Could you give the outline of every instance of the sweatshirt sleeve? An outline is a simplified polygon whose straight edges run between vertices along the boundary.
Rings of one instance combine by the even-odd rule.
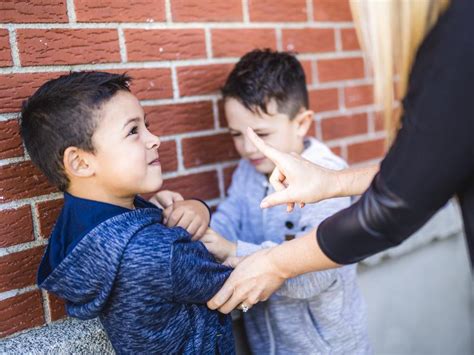
[[[174,301],[184,303],[205,303],[216,294],[230,274],[232,269],[217,262],[211,254],[207,250],[201,242],[196,242],[192,241],[188,238],[181,238],[172,244],[171,255],[171,274],[173,298]]]
[[[242,209],[245,205],[242,199],[242,194],[245,187],[244,180],[244,170],[241,162],[233,175],[231,184],[227,192],[227,196],[224,201],[219,204],[216,211],[212,214],[211,223],[211,228],[227,239],[234,242],[238,240],[238,237],[241,230],[242,216]]]

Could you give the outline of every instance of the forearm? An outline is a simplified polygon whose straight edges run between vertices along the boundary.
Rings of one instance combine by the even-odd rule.
[[[376,164],[367,167],[355,168],[350,168],[342,170],[335,172],[336,176],[337,183],[333,186],[337,189],[334,194],[334,197],[340,197],[353,196],[362,194],[366,190],[367,190],[375,176],[380,168],[380,164]]]
[[[341,266],[330,259],[322,252],[317,242],[314,229],[307,234],[291,241],[286,242],[270,250],[269,253],[270,260],[282,276],[286,279],[294,277],[308,272],[324,270]]]

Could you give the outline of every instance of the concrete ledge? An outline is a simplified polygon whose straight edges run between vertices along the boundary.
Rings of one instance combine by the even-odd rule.
[[[81,321],[73,319],[66,319],[66,320],[54,323],[48,326],[33,330],[0,342],[0,353],[15,354],[116,354],[98,320]]]
[[[76,355],[81,354],[87,355],[94,354],[106,355],[115,353],[100,323],[97,319],[85,321],[70,318],[15,336],[0,341],[0,354],[48,354],[61,355],[72,354]],[[233,319],[233,330],[236,343],[237,355],[250,353],[246,339],[242,320],[239,313],[232,313]]]

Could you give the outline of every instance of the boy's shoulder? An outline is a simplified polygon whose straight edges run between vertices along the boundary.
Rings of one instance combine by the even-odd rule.
[[[305,148],[301,156],[306,159],[312,162],[322,166],[329,169],[336,170],[341,170],[347,168],[348,164],[340,157],[333,153],[329,147],[325,144],[315,138],[311,137],[306,137],[304,143]]]

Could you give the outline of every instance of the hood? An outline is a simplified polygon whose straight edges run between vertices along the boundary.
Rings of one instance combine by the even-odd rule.
[[[43,279],[39,278],[38,282],[40,287],[49,291],[66,300],[68,315],[82,319],[88,319],[97,317],[106,304],[113,288],[123,254],[129,242],[138,231],[151,224],[160,223],[162,218],[161,209],[143,208],[121,214],[109,219],[98,225],[83,237],[71,252]],[[40,275],[42,266],[47,267],[45,260],[47,256],[47,251],[40,267]]]

